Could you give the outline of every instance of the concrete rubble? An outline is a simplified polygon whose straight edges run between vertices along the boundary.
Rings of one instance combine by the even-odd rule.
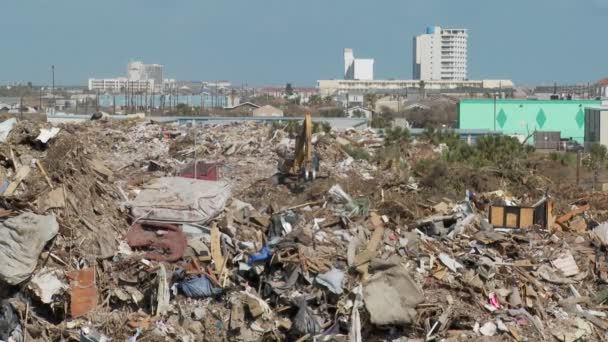
[[[577,189],[561,190],[542,177],[524,169],[496,177],[497,169],[422,167],[449,152],[448,146],[419,140],[392,150],[387,147],[385,134],[372,129],[320,132],[314,134],[315,149],[321,157],[320,173],[314,182],[293,181],[282,184],[275,181],[281,146],[294,146],[294,136],[286,125],[246,123],[193,127],[189,124],[160,124],[136,117],[122,122],[100,120],[57,127],[25,121],[0,122],[0,180],[4,186],[0,202],[0,339],[36,341],[424,341],[496,340],[539,341],[607,340],[608,336],[608,195]],[[532,226],[522,227],[527,213],[541,207],[546,211],[535,216]],[[521,217],[512,227],[492,225],[496,220],[513,221],[514,211]],[[504,210],[504,218],[490,219],[492,208]]]

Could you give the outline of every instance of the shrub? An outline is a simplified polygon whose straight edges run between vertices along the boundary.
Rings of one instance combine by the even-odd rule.
[[[417,176],[420,177],[420,183],[424,186],[431,187],[435,187],[441,183],[444,178],[448,176],[448,169],[447,164],[444,160],[438,159],[422,159],[417,162],[414,168],[414,171]]]
[[[381,129],[391,127],[391,119],[386,117],[380,116],[374,116],[371,121],[370,125],[372,128]]]
[[[361,147],[349,145],[348,145],[343,148],[346,153],[354,159],[357,160],[370,160],[370,155],[366,149]]]
[[[411,138],[410,132],[407,128],[397,127],[392,128],[385,129],[385,140],[384,140],[386,147],[394,144],[406,144],[410,142]]]

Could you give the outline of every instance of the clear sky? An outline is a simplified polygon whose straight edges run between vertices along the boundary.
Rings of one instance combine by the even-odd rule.
[[[274,0],[1,0],[0,5],[0,41],[3,47],[0,59],[0,83],[17,81],[50,84],[50,64],[56,64],[56,80],[57,84],[84,85],[89,77],[110,77],[126,75],[126,64],[131,58],[165,65],[165,76],[182,80],[206,80],[225,79],[237,84],[280,85],[291,82],[297,85],[314,85],[317,79],[341,78],[343,69],[342,50],[346,47],[354,48],[356,57],[375,58],[375,78],[412,78],[412,37],[432,25],[469,29],[469,79],[512,79],[518,84],[544,84],[594,81],[608,75],[608,45],[606,39],[608,12],[608,0]]]

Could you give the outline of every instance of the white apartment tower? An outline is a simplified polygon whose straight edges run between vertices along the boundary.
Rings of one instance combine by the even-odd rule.
[[[467,49],[468,33],[466,29],[443,29],[440,27],[428,27],[426,33],[415,37],[413,41],[413,78],[417,80],[434,81],[444,80],[447,81],[462,81],[467,80]]]
[[[157,91],[161,90],[163,83],[163,65],[157,64],[145,64],[140,61],[132,61],[128,63],[127,70],[127,78],[131,81],[153,81],[153,88]]]
[[[358,59],[354,58],[353,50],[349,48],[344,48],[344,80],[373,80],[373,73],[374,59]]]

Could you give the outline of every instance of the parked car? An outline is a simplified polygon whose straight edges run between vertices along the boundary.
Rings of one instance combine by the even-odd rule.
[[[568,152],[583,152],[584,150],[584,148],[581,144],[574,140],[569,140],[565,142],[565,150]]]

